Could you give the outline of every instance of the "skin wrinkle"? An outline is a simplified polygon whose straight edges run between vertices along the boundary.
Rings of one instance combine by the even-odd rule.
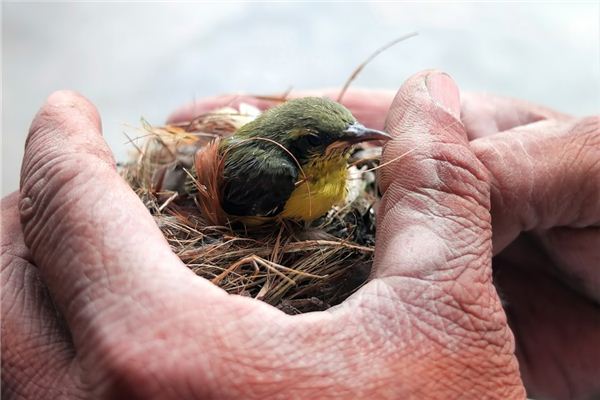
[[[394,193],[393,192],[395,191],[393,187],[392,188],[388,188],[388,191],[387,189],[386,194],[388,194],[390,192]],[[424,187],[424,189],[427,189],[429,185],[425,184]],[[387,204],[387,202],[384,198],[384,204]],[[487,202],[486,200],[484,203],[483,201],[484,207]],[[404,188],[401,190],[406,190],[409,188],[404,189]],[[481,202],[479,201],[477,202],[481,204]],[[488,197],[489,199],[489,194]],[[385,210],[385,208],[383,209]],[[385,213],[385,211],[383,212]]]
[[[389,231],[388,230],[387,225],[385,219],[382,223],[382,228],[379,229],[385,232]],[[444,257],[442,258],[446,261],[441,261],[437,264],[440,265],[446,265],[443,263],[447,262],[448,258],[449,257]],[[388,210],[385,215],[392,215],[392,217],[395,213],[394,210]],[[395,202],[395,207],[399,207],[399,209],[403,207],[403,203],[397,202],[396,204]],[[454,253],[448,248],[446,248],[447,252],[452,253]],[[402,243],[406,243],[406,241],[402,239],[403,240],[397,240]],[[413,193],[409,196],[414,197],[417,193]],[[453,265],[453,263],[448,261],[447,265]],[[436,271],[439,269],[437,268],[432,268],[432,271]],[[456,236],[456,232],[452,232],[452,235]],[[450,235],[448,234],[444,235],[441,235],[447,237]],[[393,221],[393,218],[388,219]],[[418,208],[422,208],[424,207],[420,207]],[[429,225],[431,224],[427,224],[425,225]],[[396,229],[395,227],[394,230]]]
[[[483,308],[477,305],[480,300],[480,296],[476,296],[470,300],[464,299],[460,301],[451,294],[455,292],[454,290],[442,289],[447,298],[443,305],[457,311],[456,315],[462,314],[464,318],[470,325],[473,332],[485,332],[493,329],[492,324],[500,326],[505,321],[503,317],[498,321],[489,321],[489,315],[485,315],[488,319],[479,316],[474,312],[473,308]],[[458,281],[449,281],[448,284],[451,287],[455,285],[465,286]],[[477,326],[473,324],[479,320],[482,324]],[[502,311],[499,307],[493,307],[498,312]],[[469,328],[463,326],[464,329],[468,330]],[[460,319],[454,319],[460,322]]]
[[[10,308],[4,308],[2,312],[6,315],[10,315],[18,312],[23,313],[19,318],[30,320],[33,322],[37,321],[38,316],[44,312],[43,308],[44,304],[39,303],[32,299],[24,299],[29,293],[24,289],[24,285],[17,285],[17,292],[12,291],[10,292],[11,298],[22,298],[26,303],[21,311],[13,310],[13,307],[17,308],[17,303],[13,301],[10,302]],[[31,331],[27,333],[27,341],[35,341],[35,339],[39,339],[46,338],[45,343],[49,345],[53,343],[62,343],[62,339],[58,341],[58,337],[52,339],[52,336],[48,336],[47,330],[55,326],[59,328],[59,324],[52,323],[47,320],[40,322],[45,325],[34,324],[30,327]],[[25,277],[25,275],[30,274],[30,270],[26,267],[25,268],[19,267],[18,271],[22,271],[21,275],[15,276],[11,271],[11,277],[17,280],[26,281],[30,279]],[[32,294],[41,301],[44,299],[39,297],[39,293]],[[39,315],[32,316],[28,316],[32,312]],[[3,284],[7,285],[11,282],[3,282]],[[39,306],[39,310],[34,310]],[[12,285],[14,289],[16,285]],[[6,290],[3,294],[7,294]],[[44,289],[40,288],[38,291]],[[30,310],[30,312],[25,311]]]
[[[442,347],[439,351],[440,353],[444,354],[452,360],[454,367],[452,370],[461,371],[465,371],[469,370],[476,375],[471,378],[464,374],[458,374],[462,381],[468,381],[481,382],[480,373],[481,369],[486,367],[482,365],[477,368],[472,367],[468,364],[466,364],[461,360],[469,360],[478,359],[477,355],[474,356],[470,355],[465,356],[462,352],[457,354],[458,349],[454,349],[453,353],[448,353],[449,351],[447,347]],[[435,372],[427,371],[427,373],[431,375],[431,379],[439,379],[439,377]],[[479,385],[472,386],[470,391],[477,392]],[[473,351],[473,346],[469,346],[467,352]],[[433,353],[437,358],[438,351]],[[480,391],[487,394],[488,390],[487,390]],[[422,329],[423,332],[427,332],[427,329]],[[434,361],[433,366],[436,362],[434,357]]]
[[[34,156],[30,158],[25,158],[23,162],[22,171],[22,179],[21,186],[25,182],[34,182],[34,186],[38,179],[37,176],[41,176],[52,177],[51,172],[55,170],[70,170],[74,172],[79,172],[87,169],[79,167],[82,165],[92,163],[104,164],[114,171],[114,164],[97,157],[93,152],[86,151],[83,147],[75,145],[71,143],[59,143],[58,146],[54,140],[42,140],[40,144],[36,141],[30,145],[34,147]],[[61,168],[63,162],[70,167]]]
[[[363,314],[370,319],[363,322],[363,329],[369,328],[374,332],[366,335],[367,338],[377,338],[380,332],[393,330],[394,331],[404,331],[404,329],[400,327],[395,329],[388,325],[382,329],[376,328],[380,323],[385,321],[389,324],[391,321],[384,318],[377,318],[376,316],[382,313],[377,309],[372,309],[372,302],[367,299],[367,294],[359,292],[350,299],[354,304],[358,299],[361,304],[367,305],[367,309]],[[361,345],[362,342],[360,333],[351,332],[345,331],[339,332],[359,340],[359,342],[353,344],[350,348],[357,349],[364,349],[361,357],[365,356],[369,357],[376,348],[377,344],[371,341]],[[343,312],[353,318],[363,319],[351,310],[357,308],[354,307],[349,306],[339,310],[347,310]],[[398,348],[392,349],[388,347],[379,348],[385,349],[389,352],[391,351],[402,359],[402,350]],[[379,376],[379,380],[386,380],[389,378],[383,378],[388,374],[381,372],[381,373],[372,370],[370,376]],[[370,289],[375,286],[381,288],[377,281],[373,281],[369,285]],[[383,293],[378,289],[376,297],[381,298]],[[364,362],[368,362],[368,360],[361,361],[361,358],[357,359],[357,364],[359,365]],[[356,328],[358,325],[349,321],[348,325]],[[364,381],[356,375],[356,381],[359,382]],[[342,348],[340,354],[343,354],[345,348]],[[379,357],[385,357],[385,353],[384,353]],[[404,315],[403,313],[399,312],[398,315]],[[334,365],[339,364],[338,360]],[[371,293],[372,289],[368,291]],[[369,372],[369,371],[361,371],[363,372]],[[360,371],[354,371],[357,373]]]
[[[54,249],[45,251],[50,257],[49,262],[58,263],[62,260],[67,260],[65,271],[72,265],[76,268],[80,263],[82,254],[92,255],[91,262],[95,262],[99,256],[99,252],[91,243],[86,245],[86,230],[87,226],[84,222],[70,223],[59,217],[65,213],[53,211],[50,206],[45,210],[50,213],[49,223],[45,225],[46,228],[53,229],[48,235],[60,238],[64,238],[68,237],[77,243],[78,248],[90,250],[86,252],[74,252],[70,247],[62,246],[59,242],[54,244]],[[74,284],[65,280],[59,276],[49,276],[42,270],[43,275],[50,279],[61,283],[64,287],[69,289],[63,292],[62,296],[66,299],[63,303],[72,305],[76,300],[78,294],[75,290],[78,285],[83,289],[93,282],[98,280],[99,276],[88,276],[87,282],[84,283]],[[71,197],[73,202],[78,198],[77,194]],[[70,310],[65,310],[68,316]],[[60,206],[67,207],[67,203]],[[85,270],[82,276],[86,277]],[[60,219],[57,221],[52,221],[55,219]]]
[[[387,187],[385,182],[384,181],[382,188],[382,189],[387,190],[386,194],[387,196],[390,192],[388,191],[395,189],[392,187]],[[390,117],[389,116],[387,123],[386,121],[386,126],[390,126],[391,125],[390,118],[393,117],[394,116],[390,114]],[[383,223],[384,227],[383,226],[384,235],[387,230],[386,223],[384,219]],[[384,200],[384,209],[387,208],[386,205],[389,200],[390,202],[389,197]],[[391,214],[392,216],[396,213],[393,213],[395,212],[389,213],[390,210],[388,208],[386,215],[389,217]],[[402,207],[397,205],[399,204],[397,203],[391,208],[395,208],[398,207],[398,209],[402,209]],[[479,204],[486,204],[489,200],[483,202],[479,202]],[[400,197],[404,197],[404,201],[406,201],[406,195],[405,192],[403,196]],[[428,187],[428,185],[427,184],[423,185],[422,184],[418,186],[423,186]],[[486,196],[486,198],[489,199],[489,195]],[[438,169],[438,174],[439,176],[440,172]],[[438,165],[440,164],[436,164],[436,168]],[[448,184],[447,182],[446,180],[446,184]],[[393,221],[393,217],[391,220]],[[418,315],[418,311],[416,314]],[[405,190],[408,189],[407,187]],[[390,203],[393,204],[393,203],[394,202]],[[424,203],[427,204],[427,202]],[[490,216],[486,217],[489,218],[489,217]],[[489,222],[488,225],[489,227]],[[400,124],[402,124],[401,122]],[[434,196],[433,198],[435,198]],[[443,176],[443,173],[442,174]],[[385,177],[384,178],[385,180]],[[397,184],[397,181],[396,182]],[[384,212],[385,214],[385,211]],[[380,229],[381,231],[381,228]]]
[[[38,172],[31,177],[35,183],[27,187],[21,189],[21,212],[25,206],[25,208],[31,208],[36,204],[29,204],[31,203],[38,203],[38,207],[32,211],[27,211],[27,215],[21,215],[21,221],[27,221],[31,219],[35,216],[37,221],[40,214],[45,213],[47,205],[51,203],[53,198],[60,193],[48,190],[44,190],[45,187],[55,184],[55,188],[60,189],[63,184],[56,184],[57,182],[56,178],[52,173],[52,167],[60,162],[56,162],[45,169],[40,168]],[[66,183],[70,180],[76,178],[76,172],[71,172],[67,173],[61,172],[62,183]],[[24,230],[23,234],[25,236],[29,233]],[[26,202],[24,201],[30,199]]]
[[[476,177],[474,183],[469,177],[473,176],[470,170],[458,165],[448,160],[444,160],[432,158],[438,167],[438,175],[444,176],[444,184],[435,189],[451,194],[463,197],[467,200],[471,199],[475,203],[487,210],[489,209],[489,191],[487,181],[487,176],[484,181]],[[451,168],[445,168],[442,171],[439,166],[446,163],[450,164]],[[455,183],[459,182],[467,187],[467,191]],[[475,191],[479,196],[479,198],[472,194]]]
[[[227,345],[223,346],[222,345],[217,347],[219,347],[219,352],[216,354],[213,355],[217,357],[225,351],[226,351],[227,347]],[[157,369],[162,371],[162,368],[164,365],[164,361],[160,361],[159,364],[161,364],[157,366]],[[162,373],[164,372],[160,372]],[[221,336],[222,338],[222,335]]]
[[[32,387],[43,386],[55,380],[57,375],[61,370],[66,372],[60,375],[66,384],[63,392],[71,391],[75,397],[75,389],[71,388],[67,368],[60,368],[70,363],[73,354],[61,334],[63,330],[59,320],[55,319],[54,312],[51,302],[44,296],[45,290],[37,280],[37,275],[33,266],[27,262],[27,250],[19,245],[11,246],[9,240],[20,240],[19,236],[7,238],[3,229],[3,257],[11,253],[9,263],[3,263],[2,276],[3,285],[2,296],[4,300],[9,296],[13,299],[20,299],[21,305],[14,301],[10,302],[10,310],[5,307],[7,301],[3,301],[3,322],[2,326],[3,335],[3,365],[16,357],[21,360],[3,370],[3,381],[5,385],[10,381],[4,374],[21,368],[29,364],[33,374],[25,375],[31,378],[23,380],[19,393],[24,396],[31,395]],[[12,208],[16,212],[16,196],[12,195],[2,201],[3,212]],[[16,221],[9,219],[3,214],[3,228],[10,228]],[[12,336],[6,332],[8,326],[20,327]],[[52,363],[58,360],[59,367],[46,368],[48,359]],[[31,366],[32,360],[36,360],[41,357],[47,361],[40,361],[37,366]],[[10,393],[10,388],[3,387],[3,394]],[[19,342],[7,341],[12,337],[18,338]],[[36,356],[28,357],[31,352]]]
[[[589,177],[599,176],[600,167],[600,129],[600,117],[588,117],[574,124],[569,131],[569,137],[576,137],[573,141],[574,153],[571,157],[572,161],[564,164],[570,166],[576,163],[580,176]],[[598,190],[593,191],[593,184],[590,199],[586,199],[582,195],[581,200],[584,206],[586,204],[592,209],[588,213],[587,210],[582,213],[585,215],[594,215],[594,205],[600,204],[600,195]],[[578,188],[580,193],[587,193],[585,182],[581,182]],[[598,224],[599,220],[584,221],[583,225],[589,225]],[[587,156],[590,150],[596,150],[595,156]],[[565,156],[570,155],[570,152],[565,152]]]
[[[30,342],[12,343],[11,355],[21,361],[19,364],[23,365],[27,365],[30,357],[33,354],[41,356],[49,362],[51,368],[45,370],[42,368],[31,367],[27,376],[29,383],[33,383],[42,381],[48,370],[65,371],[62,366],[68,363],[71,359],[71,354],[51,351],[50,346],[53,342],[43,343],[37,343],[33,341],[36,337],[32,336]],[[44,357],[50,353],[52,353],[52,357]],[[20,345],[26,347],[21,349]],[[64,358],[57,358],[62,355]],[[56,379],[56,376],[52,378]]]
[[[470,231],[474,234],[481,234],[481,231],[489,228],[490,224],[485,222],[486,217],[490,214],[488,210],[473,202],[461,195],[455,195],[451,192],[439,189],[432,189],[424,188],[420,190],[412,193],[417,196],[422,196],[436,201],[437,197],[448,198],[455,198],[457,202],[462,203],[462,207],[458,207],[469,216],[460,215],[448,206],[444,205],[437,207],[431,207],[427,208],[427,213],[432,216],[450,220],[456,224],[460,225],[465,230]],[[476,219],[478,223],[474,223]]]
[[[463,318],[467,319],[470,325],[470,327],[473,331],[480,330],[489,330],[496,331],[492,328],[484,325],[490,325],[488,320],[489,316],[489,312],[488,308],[480,305],[482,294],[477,296],[470,303],[462,302],[448,302],[446,305],[455,309],[464,314]],[[485,306],[494,305],[492,300],[495,293],[491,293]],[[497,314],[501,319],[498,324],[500,327],[505,321],[501,314]],[[464,284],[457,282],[451,282],[451,284],[462,286],[465,290],[467,289]],[[499,311],[500,311],[500,307],[494,307]],[[482,324],[477,326],[475,324],[476,322]],[[487,282],[483,282],[479,284],[482,285]],[[480,311],[485,310],[485,313]]]
[[[588,213],[584,204],[585,195],[576,197],[582,204],[574,207],[571,200],[565,199],[556,201],[555,205],[570,205],[557,210],[544,199],[555,198],[556,188],[571,186],[575,184],[582,185],[577,189],[578,193],[586,193],[585,187],[589,187],[590,180],[573,179],[569,177],[588,176],[594,176],[594,173],[587,173],[580,167],[573,168],[574,163],[570,156],[574,153],[568,149],[576,148],[579,154],[580,135],[575,135],[573,129],[567,125],[576,126],[581,123],[554,123],[549,121],[534,124],[536,128],[540,125],[547,127],[545,135],[552,140],[542,148],[537,142],[539,135],[532,131],[530,126],[517,129],[511,137],[518,135],[523,138],[520,142],[521,147],[534,146],[538,155],[533,157],[547,159],[552,157],[546,148],[566,149],[566,151],[559,151],[551,163],[553,169],[545,169],[544,174],[536,176],[540,183],[528,185],[530,190],[536,190],[529,195],[539,199],[536,203],[526,202],[526,208],[521,208],[517,205],[523,203],[523,198],[519,195],[523,190],[513,191],[515,197],[507,202],[505,197],[498,196],[501,192],[506,194],[507,190],[494,190],[495,202],[501,204],[504,209],[513,211],[513,215],[521,215],[523,227],[514,229],[528,229],[537,225],[551,226],[557,224],[565,223],[574,224],[568,222],[573,209],[583,208],[583,213],[580,213],[578,219],[586,215],[594,215],[593,211]],[[508,140],[503,140],[503,150],[497,150],[501,137],[492,137],[484,141],[478,140],[472,143],[476,152],[493,175],[496,170],[503,171],[503,176],[496,177],[492,180],[493,186],[498,187],[510,185],[500,183],[507,178],[506,172],[514,171],[514,167],[508,168],[508,163],[497,159],[500,157],[490,157],[490,149],[505,154],[511,154],[512,165],[520,165],[518,154]],[[544,184],[545,176],[556,175],[560,178],[552,186]],[[561,169],[561,165],[568,165],[563,168],[568,174],[560,173],[555,175],[552,171]],[[535,219],[531,219],[530,215],[536,210],[540,210],[535,214],[540,215]],[[569,191],[559,190],[562,197],[566,196]],[[559,219],[553,220],[548,217],[552,215],[558,215]],[[495,253],[503,246],[495,244]],[[505,215],[501,219],[509,221],[509,216]],[[579,165],[590,165],[582,161]],[[586,204],[594,205],[593,200]],[[509,242],[507,238],[499,240]],[[500,220],[496,214],[495,221]],[[486,143],[486,147],[480,144]],[[587,225],[583,223],[578,226]]]
[[[486,393],[487,389],[485,383],[476,377],[477,373],[476,369],[468,363],[459,361],[462,368],[459,368],[457,373],[462,379],[464,381],[468,383],[467,387],[469,387],[469,392],[478,393]],[[465,393],[463,392],[463,388],[458,387],[454,387],[454,391],[457,396],[456,398],[460,399],[465,398]],[[457,360],[465,359],[468,357],[461,357]],[[447,352],[447,350],[443,350],[441,351]],[[449,382],[448,385],[452,385]]]
[[[2,395],[9,399],[47,398],[48,394],[48,382],[45,382],[41,379],[23,379],[15,374],[14,378],[9,372],[9,379],[3,380]],[[54,398],[67,399],[83,398],[80,393],[73,393],[64,388],[55,389]],[[13,366],[9,366],[8,370],[17,369]],[[12,382],[13,380],[15,384],[8,384],[8,382]],[[60,383],[55,381],[52,383]]]
[[[432,330],[419,328],[423,335],[430,338],[433,342],[452,351],[456,351],[458,343],[465,339],[470,340],[469,334],[474,332],[462,326],[457,322],[453,321],[451,317],[438,313],[441,309],[440,305],[446,309],[446,302],[432,297],[424,298],[432,303],[428,304],[410,304],[414,314],[419,316],[415,320],[433,329]],[[426,333],[428,331],[438,333],[437,337]],[[457,339],[458,334],[462,340]],[[444,339],[440,339],[439,336],[444,337]],[[413,325],[419,327],[416,323]]]
[[[439,316],[441,315],[434,310],[430,312],[425,306],[426,305],[432,305],[425,300],[429,299],[433,301],[434,297],[429,298],[423,298],[420,296],[416,296],[416,303],[406,303],[406,300],[411,299],[405,297],[405,304],[409,304],[422,310],[433,316]],[[445,307],[452,307],[458,311],[464,308],[465,302],[456,302],[456,300],[453,301],[453,297],[446,292],[440,292],[447,296],[449,301],[444,302],[440,303],[435,301],[435,308],[439,305],[443,305]],[[506,320],[501,317],[497,324],[499,327]],[[410,313],[405,311],[406,315],[421,315],[417,312]],[[495,331],[488,323],[487,331]],[[469,328],[462,327],[465,332],[469,332]],[[469,311],[465,316],[474,316]],[[419,301],[424,302],[424,305],[422,306],[418,304]],[[457,307],[452,306],[453,302],[457,303]],[[497,312],[500,312],[500,308],[496,306]],[[448,318],[448,322],[452,322],[452,318]],[[439,326],[433,326],[438,330],[439,330]],[[490,344],[489,340],[485,340],[486,343]],[[420,282],[423,281],[419,279],[415,282]],[[470,318],[469,322],[474,322]],[[414,282],[411,286],[415,287]],[[424,290],[430,290],[428,287]],[[474,333],[478,331],[473,330]],[[402,279],[407,279],[406,277]],[[419,287],[418,284],[416,287]]]
[[[39,177],[36,184],[29,188],[24,188],[24,193],[21,197],[29,197],[35,199],[38,206],[34,213],[36,217],[36,221],[45,221],[44,215],[48,215],[48,219],[54,217],[54,211],[51,206],[60,206],[60,204],[56,205],[53,199],[57,197],[72,200],[76,198],[75,196],[62,196],[62,191],[69,191],[72,186],[77,188],[79,184],[86,181],[74,170],[67,172],[63,169],[58,169],[55,174],[53,169],[49,168],[49,171],[42,176],[44,177]],[[23,230],[26,238],[37,230],[35,228]],[[38,244],[34,237],[32,241],[32,246],[37,246]],[[42,190],[46,187],[52,187],[57,190]],[[75,185],[71,185],[72,181],[76,181]],[[59,163],[55,163],[52,167]]]
[[[520,180],[525,182],[525,190],[519,193],[519,195],[524,197],[526,206],[529,209],[523,213],[523,216],[527,215],[527,218],[521,218],[519,222],[520,231],[528,231],[538,224],[541,219],[539,215],[535,212],[537,207],[532,206],[535,199],[534,194],[534,184],[535,180],[534,163],[532,158],[527,151],[521,139],[517,138],[516,141],[520,149],[523,154],[518,154],[513,158],[523,159],[527,161],[527,165],[523,167],[519,170]],[[525,179],[522,177],[528,177]]]
[[[353,327],[339,336],[338,341],[329,343],[334,345],[336,351],[331,353],[324,365],[329,365],[324,370],[322,364],[318,367],[321,372],[320,376],[329,376],[335,387],[345,387],[350,391],[356,390],[368,392],[369,383],[375,376],[379,380],[387,380],[387,371],[381,370],[381,365],[365,371],[364,365],[371,356],[380,359],[388,358],[389,350],[398,349],[395,344],[389,343],[388,348],[383,342],[388,343],[385,338],[377,337],[377,335],[384,332],[374,320],[375,325],[361,326],[348,321],[348,326]],[[342,374],[335,374],[336,371],[346,371]]]
[[[65,182],[66,183],[69,181]],[[84,247],[85,247],[85,246],[84,245]]]
[[[10,257],[10,261],[3,267],[1,275],[2,281],[2,287],[8,287],[11,282],[18,281],[20,277],[24,282],[25,269],[18,269],[14,264],[19,264],[19,260],[14,257]],[[2,302],[3,314],[10,315],[16,305],[15,301],[9,301],[3,300]],[[24,285],[18,285],[16,291],[11,291],[10,294],[12,298],[25,298],[22,296],[24,289]],[[5,291],[1,292],[2,299],[12,299],[7,296]],[[2,258],[5,259],[6,255],[2,253]]]
[[[363,331],[373,347],[380,348],[381,353],[391,346],[395,346],[393,341],[394,329],[378,329],[373,332],[371,328],[377,325],[377,320],[384,321],[391,326],[400,326],[408,320],[405,303],[397,301],[397,297],[392,288],[385,284],[380,278],[376,278],[370,286],[370,288],[376,287],[358,298],[356,317],[352,314],[349,315],[357,321],[350,321],[350,325],[360,331],[355,335],[350,335],[350,337],[363,337],[359,334]],[[374,323],[361,324],[362,320],[369,320]],[[388,304],[393,304],[395,307],[389,307]],[[373,296],[375,299],[368,299]],[[346,309],[350,312],[350,308]]]
[[[35,357],[41,357],[46,360],[42,368],[41,362],[36,366],[30,366],[31,373],[26,372],[29,370],[21,370],[25,375],[22,379],[21,384],[16,386],[23,388],[21,393],[31,393],[31,386],[35,389],[44,390],[41,393],[47,394],[46,382],[49,380],[56,381],[57,379],[57,373],[64,372],[58,376],[61,380],[68,380],[67,373],[69,369],[65,368],[72,360],[72,355],[70,351],[62,351],[58,352],[50,345],[57,344],[62,344],[62,340],[56,340],[58,339],[39,341],[44,338],[51,339],[51,336],[41,335],[33,336],[28,334],[28,340],[21,343],[27,347],[23,348],[18,344],[12,342],[10,347],[3,348],[3,361],[9,360],[20,359],[20,362],[7,366],[4,372],[18,369],[17,365],[31,365],[31,360],[36,358],[28,356],[28,354],[35,354]],[[3,379],[3,383],[9,381]],[[47,360],[51,363],[50,368]]]
[[[120,336],[114,341],[117,341],[126,336],[121,329],[116,329],[126,316],[122,314],[122,308],[133,295],[127,296],[118,303],[108,304],[103,304],[97,301],[90,302],[93,297],[93,287],[83,287],[77,297],[77,301],[72,304],[80,303],[79,307],[72,317],[73,323],[78,325],[81,330],[81,336],[87,339],[81,343],[76,343],[81,349],[82,356],[93,351],[86,348],[91,347],[92,349],[102,341],[99,339],[95,339],[94,331],[101,338],[105,330],[108,336]],[[102,331],[98,331],[98,328],[91,323],[86,322],[90,320],[90,316],[97,316],[103,319],[109,320],[108,316],[113,315],[121,317],[119,318],[114,318],[112,324],[104,323]],[[139,315],[136,315],[135,320],[139,320]]]
[[[34,158],[24,159],[23,162],[21,172],[21,183],[20,181],[21,191],[24,191],[23,185],[27,184],[34,188],[39,187],[38,181],[45,177],[45,170],[40,167],[44,166],[47,168],[61,160],[49,156],[55,153],[48,147],[41,147],[35,154],[39,154],[39,158]],[[51,158],[51,161],[43,164],[42,160],[47,157]],[[63,155],[61,158],[65,158]]]

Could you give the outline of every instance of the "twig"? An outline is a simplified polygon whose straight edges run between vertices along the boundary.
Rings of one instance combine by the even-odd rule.
[[[381,53],[391,47],[398,43],[418,35],[417,31],[408,34],[394,40],[382,47],[378,49],[372,54],[362,63],[355,69],[351,75],[347,80],[344,85],[337,99],[337,102],[340,103],[347,90],[350,85],[369,62],[370,62]]]

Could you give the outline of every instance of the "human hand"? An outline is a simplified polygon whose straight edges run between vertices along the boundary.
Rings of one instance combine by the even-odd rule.
[[[341,395],[373,395],[384,389],[386,395],[434,392],[438,384],[453,393],[436,392],[444,398],[476,391],[506,391],[498,397],[509,397],[519,390],[510,351],[510,337],[500,315],[486,316],[473,328],[500,326],[484,336],[506,339],[480,350],[481,343],[469,344],[480,333],[478,329],[465,337],[449,322],[462,321],[463,310],[450,311],[450,320],[439,319],[439,309],[430,314],[430,307],[444,305],[429,299],[422,305],[408,284],[411,271],[421,269],[424,260],[411,263],[397,276],[377,277],[382,256],[378,256],[375,279],[345,304],[330,312],[288,317],[259,302],[227,295],[191,274],[173,257],[146,211],[110,167],[112,160],[97,134],[97,116],[82,99],[64,96],[52,105],[52,99],[37,119],[29,142],[23,184],[35,201],[24,203],[25,237],[33,249],[33,256],[69,326],[78,355],[73,356],[73,347],[62,329],[47,329],[58,325],[50,308],[39,307],[43,294],[31,297],[26,280],[12,279],[15,262],[3,269],[3,365],[3,390],[9,393],[28,371],[40,378],[21,390],[47,389],[62,378],[61,392],[84,397],[86,390],[108,393],[160,395],[161,390],[173,396],[199,394],[252,397],[278,393],[283,397],[315,394],[326,396],[328,390]],[[455,350],[469,350],[468,364],[475,366],[466,375],[456,354],[447,354],[449,344]],[[496,369],[477,364],[486,350],[493,350]],[[434,273],[427,287],[433,294],[445,286]],[[15,215],[14,201],[10,200],[3,211],[4,236],[7,216]],[[3,237],[3,250],[20,247],[18,238]],[[16,306],[20,305],[44,311],[29,318]],[[489,292],[483,298],[498,304],[488,282],[484,282]],[[439,381],[439,370],[429,370],[430,366],[447,366],[441,373],[449,379]],[[474,377],[490,387],[472,387]],[[18,338],[15,348],[5,338]],[[114,204],[122,204],[124,212],[114,208]],[[47,359],[32,351],[39,348]],[[504,365],[504,374],[498,374],[498,367]],[[108,225],[99,227],[95,221],[103,221]],[[64,360],[60,365],[46,360]],[[437,269],[424,263],[429,271]],[[423,325],[433,320],[434,326]]]
[[[517,341],[517,352],[522,377],[531,396],[537,398],[559,398],[588,399],[600,396],[600,252],[600,121],[599,117],[573,118],[559,116],[514,127],[504,132],[472,141],[472,148],[492,176],[492,211],[494,231],[494,267],[496,283],[504,300],[504,306]]]
[[[600,189],[600,130],[598,117],[577,118],[521,100],[476,93],[462,93],[461,119],[473,150],[488,171],[492,186],[491,194],[495,283],[501,294],[511,327],[515,335],[521,374],[530,395],[535,397],[562,398],[589,398],[600,394],[598,374],[600,367],[600,269]],[[352,90],[345,95],[344,102],[363,123],[381,130],[384,125],[388,110],[394,98],[394,92]],[[172,116],[173,121],[184,120],[192,115],[229,103],[249,102],[263,108],[273,104],[238,95],[206,99],[184,107]],[[337,92],[330,90],[299,93],[295,95],[325,95],[337,99]],[[406,174],[405,165],[399,162],[395,174]]]

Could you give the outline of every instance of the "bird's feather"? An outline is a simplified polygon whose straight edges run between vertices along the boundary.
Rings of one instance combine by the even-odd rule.
[[[243,149],[239,147],[230,150],[238,154],[230,154],[226,155],[225,175],[223,179],[222,205],[224,210],[229,214],[239,216],[275,216],[281,212],[295,187],[298,176],[298,168],[287,154],[272,154],[275,152],[279,153],[279,148],[267,150],[255,146],[251,148]]]

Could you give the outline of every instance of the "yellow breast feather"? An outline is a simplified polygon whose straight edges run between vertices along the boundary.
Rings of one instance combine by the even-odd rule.
[[[346,196],[347,166],[347,156],[340,154],[336,154],[326,158],[317,158],[308,162],[303,168],[306,179],[299,184],[292,193],[286,203],[283,212],[279,215],[283,218],[293,219],[307,221],[311,221],[323,215],[332,207],[342,202]]]

